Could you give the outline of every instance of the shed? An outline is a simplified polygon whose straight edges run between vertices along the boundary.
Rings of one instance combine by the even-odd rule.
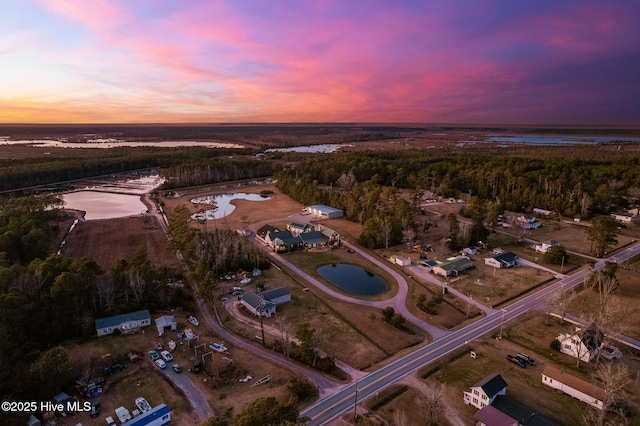
[[[95,324],[97,335],[100,336],[111,334],[118,328],[123,333],[135,332],[141,328],[151,324],[151,318],[149,310],[142,310],[134,312],[98,319],[95,320]]]
[[[339,218],[344,216],[344,212],[342,210],[328,206],[324,205],[312,205],[308,207],[309,213],[324,219]]]
[[[411,265],[411,260],[408,258],[401,255],[394,255],[390,256],[390,261],[395,264],[402,266],[407,266]]]
[[[165,315],[155,319],[155,323],[158,331],[158,335],[161,336],[163,335],[165,331],[175,331],[177,328],[177,323],[174,316]]]

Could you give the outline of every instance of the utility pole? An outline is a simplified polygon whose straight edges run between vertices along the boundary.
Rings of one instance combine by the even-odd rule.
[[[563,272],[563,268],[564,264],[565,256],[562,256],[561,268],[560,273],[561,275]]]
[[[472,298],[471,294],[469,293],[468,295],[469,299],[467,301],[467,310],[466,315],[468,319],[470,311],[470,306]]]
[[[503,334],[504,317],[506,312],[506,309],[503,308],[502,311],[502,317],[500,331],[499,339],[502,340]]]
[[[266,347],[264,331],[263,322],[264,303],[264,299],[261,295],[260,308],[259,314],[260,318],[261,334],[261,335],[263,347]]]

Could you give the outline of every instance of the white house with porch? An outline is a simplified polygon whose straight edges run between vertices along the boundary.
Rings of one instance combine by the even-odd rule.
[[[492,404],[493,400],[499,395],[505,395],[507,384],[500,374],[494,374],[485,377],[465,391],[464,392],[464,400],[465,404],[474,406],[479,409]]]
[[[151,324],[151,318],[149,310],[143,310],[134,312],[98,319],[95,320],[95,327],[98,336],[113,334],[116,329],[123,333],[123,334],[136,332],[142,328]]]
[[[544,242],[539,245],[534,245],[533,247],[536,252],[541,253],[546,253],[551,247],[555,246],[559,246],[560,244],[557,240],[553,239],[551,239],[545,242]]]

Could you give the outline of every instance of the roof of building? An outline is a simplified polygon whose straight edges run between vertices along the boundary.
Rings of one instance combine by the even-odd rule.
[[[500,374],[494,374],[485,377],[474,385],[471,387],[480,387],[485,393],[490,398],[494,396],[507,386],[506,382]]]
[[[293,221],[289,223],[289,227],[292,228],[303,229],[301,230],[308,229],[315,229],[315,228],[312,224],[297,222]]]
[[[515,261],[519,258],[518,257],[515,253],[511,252],[503,252],[493,256],[494,259],[498,261],[503,262],[510,263]]]
[[[597,398],[602,401],[604,398],[604,390],[580,378],[549,364],[546,364],[542,372],[542,374],[565,385],[570,387],[592,397]]]
[[[275,231],[270,234],[271,241],[274,241],[276,238],[281,240],[285,245],[296,245],[301,243],[300,237],[294,237],[290,231]]]
[[[263,226],[259,228],[256,232],[256,236],[257,235],[263,238],[268,234],[272,232],[276,232],[280,230],[270,225],[263,225]]]
[[[496,426],[512,426],[517,423],[517,420],[504,413],[491,405],[487,405],[481,409],[474,415],[474,419],[487,425]]]
[[[175,324],[176,322],[175,317],[173,316],[165,315],[155,319],[155,324],[158,326],[163,327],[167,325]]]
[[[493,402],[492,405],[499,410],[518,421],[520,425],[529,426],[558,426],[558,424],[544,416],[534,411],[529,407],[503,395],[499,395]]]
[[[150,321],[151,318],[149,310],[144,309],[139,311],[123,314],[113,316],[104,318],[96,319],[95,324],[96,329],[100,329],[105,328],[119,326],[119,325],[132,320],[137,321],[145,320],[145,319]]]
[[[327,238],[322,232],[318,231],[313,231],[309,232],[306,232],[299,235],[300,240],[301,239],[304,244],[314,244],[323,243],[327,241]]]
[[[160,419],[165,415],[170,413],[170,408],[165,404],[159,404],[159,405],[131,420],[127,421],[127,426],[142,426],[147,425]],[[161,424],[160,422],[155,424]]]
[[[264,308],[270,308],[275,306],[274,304],[266,300],[265,300],[259,295],[251,291],[246,291],[242,296],[242,300],[249,304],[253,309],[258,310],[264,300]]]
[[[290,295],[290,290],[286,287],[281,287],[273,289],[272,289],[261,292],[260,295],[261,296],[266,300],[270,300],[284,296],[289,295]]]
[[[336,213],[340,212],[340,214],[343,210],[324,205],[312,205],[308,207],[310,208],[308,209],[313,209],[319,211],[323,213]]]
[[[409,260],[408,258],[402,255],[401,255],[394,254],[389,257],[392,259],[402,260],[401,261]]]
[[[437,266],[446,271],[454,271],[458,270],[465,269],[473,265],[473,263],[469,258],[461,257],[456,259],[449,261],[441,263]]]

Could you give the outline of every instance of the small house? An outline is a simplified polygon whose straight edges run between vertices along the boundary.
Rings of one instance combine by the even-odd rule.
[[[95,320],[95,324],[97,335],[100,336],[111,334],[117,329],[122,333],[128,333],[135,332],[142,328],[151,324],[151,318],[149,310],[142,310],[135,312],[108,317]]]
[[[167,331],[175,331],[177,328],[177,323],[174,316],[166,315],[155,319],[155,323],[158,331],[158,335],[161,336]]]
[[[517,265],[518,256],[512,252],[503,252],[490,257],[485,259],[485,264],[499,269],[504,268],[509,268]]]
[[[539,253],[546,253],[551,247],[555,246],[559,246],[560,244],[557,240],[553,239],[551,239],[545,242],[544,242],[539,245],[534,245],[534,250]]]
[[[540,227],[541,223],[537,221],[537,219],[533,216],[525,214],[521,214],[523,215],[518,215],[516,218],[518,226],[525,229],[536,229]]]
[[[401,255],[392,255],[389,260],[393,263],[400,266],[407,266],[411,265],[411,260],[408,258]]]
[[[549,364],[546,364],[541,375],[543,384],[559,390],[573,397],[598,409],[602,410],[605,405],[605,394],[604,390],[582,379]],[[611,401],[606,401],[607,406]]]
[[[240,300],[242,304],[253,314],[257,316],[270,317],[276,312],[276,305],[273,303],[264,299],[264,298],[255,293],[251,291],[246,291],[242,296]]]
[[[442,262],[432,268],[432,272],[437,275],[444,276],[442,277],[456,276],[460,274],[465,270],[473,267],[473,262],[469,258],[461,256],[452,260],[449,260],[445,262]]]
[[[265,300],[272,303],[277,306],[291,301],[291,293],[287,287],[280,287],[273,289],[264,291],[258,294]]]
[[[481,380],[464,392],[464,400],[465,404],[474,406],[479,409],[491,404],[498,395],[505,395],[507,384],[500,374],[494,374],[487,376]]]
[[[616,222],[625,223],[630,223],[635,219],[636,215],[627,211],[619,211],[619,212],[611,214],[611,218],[612,216]]]

